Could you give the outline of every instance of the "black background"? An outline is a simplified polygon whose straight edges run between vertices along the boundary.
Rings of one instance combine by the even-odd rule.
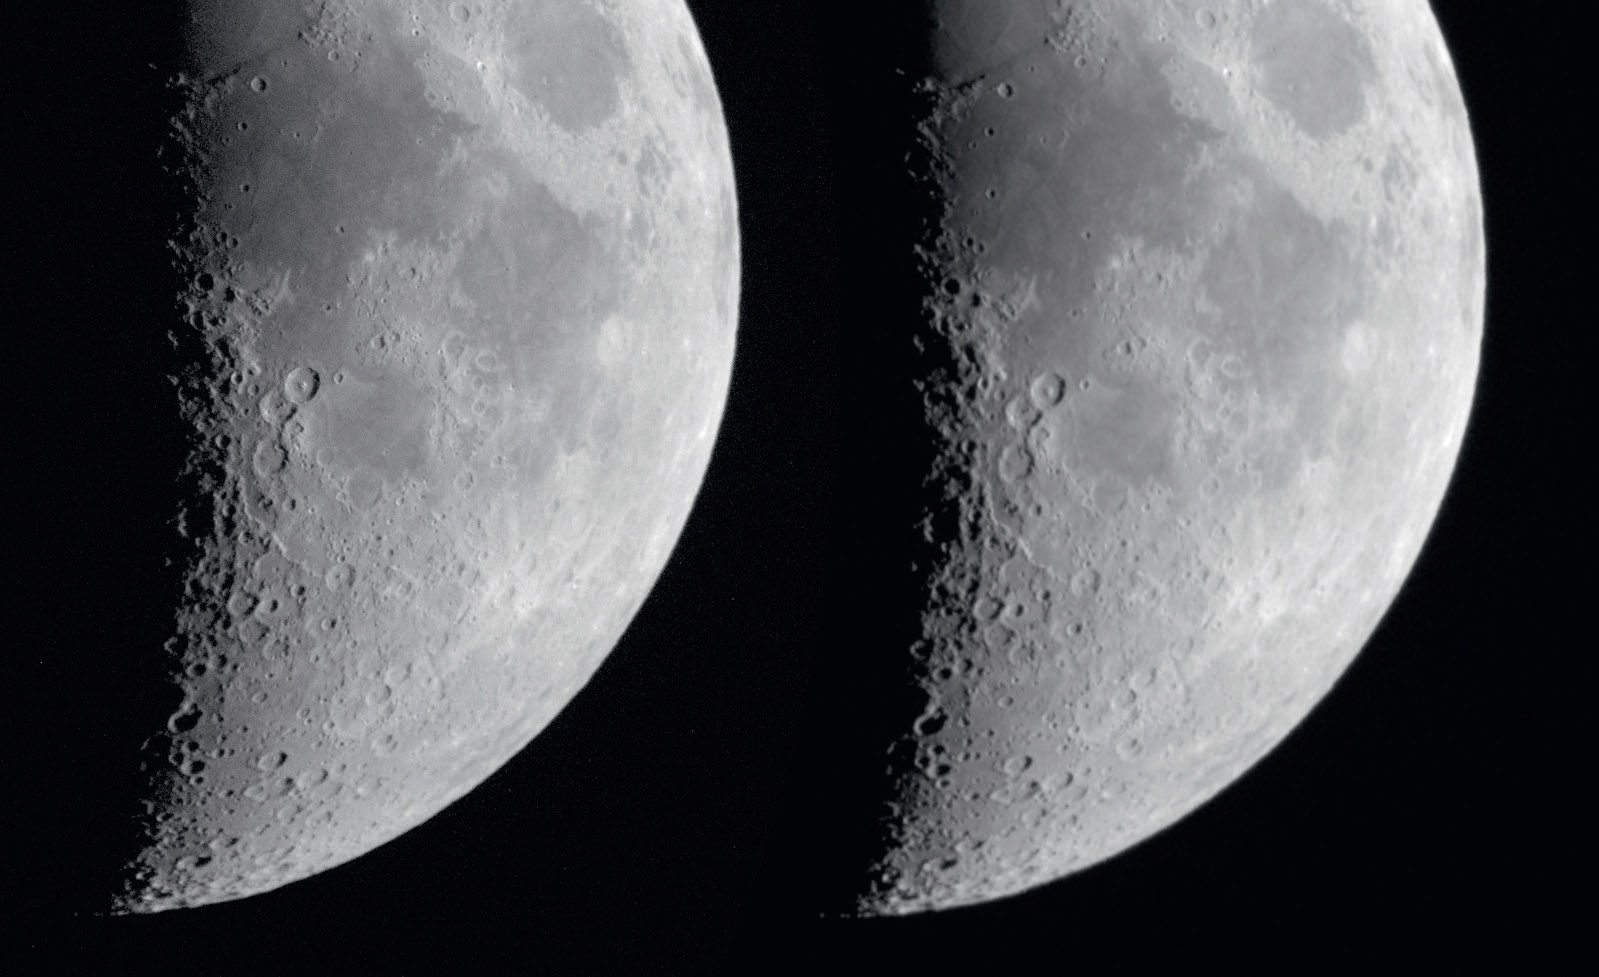
[[[151,917],[61,918],[31,906],[9,948],[53,967],[171,965],[193,975],[267,969],[415,974],[557,964],[581,972],[619,949],[654,954],[664,970],[682,953],[751,953],[762,969],[802,960],[854,965],[866,951],[905,961],[977,953],[997,964],[1174,961],[1298,967],[1333,949],[1410,950],[1437,959],[1501,950],[1532,955],[1571,939],[1586,762],[1573,761],[1593,634],[1575,626],[1593,579],[1583,445],[1593,442],[1579,410],[1578,338],[1594,313],[1572,297],[1583,280],[1576,199],[1579,62],[1551,3],[1533,22],[1470,0],[1434,4],[1457,64],[1478,143],[1490,244],[1488,320],[1476,406],[1457,473],[1421,560],[1376,636],[1330,696],[1280,748],[1222,796],[1173,828],[1100,867],[1021,896],[976,908],[895,920],[819,919],[807,895],[807,872],[830,837],[814,823],[812,801],[830,792],[830,688],[849,684],[851,544],[861,519],[847,445],[863,423],[838,390],[863,331],[850,302],[859,201],[849,197],[851,72],[836,55],[863,27],[856,12],[789,0],[691,0],[724,98],[739,185],[745,269],[738,360],[721,438],[695,512],[655,592],[594,680],[533,744],[480,787],[419,828],[346,866],[249,900]],[[27,903],[30,880],[10,881],[11,897]]]

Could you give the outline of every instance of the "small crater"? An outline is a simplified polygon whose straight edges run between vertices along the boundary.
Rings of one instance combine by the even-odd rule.
[[[356,569],[350,564],[340,564],[328,570],[324,579],[325,583],[329,590],[341,590],[352,586],[356,577]]]
[[[297,407],[295,403],[285,398],[284,394],[274,388],[262,396],[259,402],[259,410],[262,418],[270,424],[276,425],[284,423],[296,413]]]
[[[249,84],[252,91],[259,93],[265,93],[269,87],[269,81],[265,76],[257,75],[252,78]]]
[[[257,768],[264,771],[271,771],[281,768],[287,761],[288,757],[285,751],[275,751],[261,755],[256,762]]]
[[[984,633],[984,642],[991,649],[997,652],[1006,648],[1017,638],[1014,630],[1002,624],[995,624],[986,629]]]
[[[1002,451],[999,462],[999,473],[1001,478],[1008,482],[1015,482],[1028,478],[1034,471],[1034,459],[1027,449],[1018,445],[1009,445]]]
[[[1084,568],[1079,570],[1072,576],[1070,584],[1073,594],[1080,597],[1095,593],[1099,590],[1102,578],[1098,571],[1091,568]]]
[[[319,373],[309,366],[302,366],[290,372],[284,382],[284,392],[290,401],[298,405],[306,404],[315,398],[322,382]]]
[[[913,725],[913,733],[919,737],[926,737],[937,733],[943,729],[948,720],[948,715],[941,711],[934,711],[919,718]]]
[[[265,478],[281,473],[288,465],[288,451],[275,441],[262,440],[256,445],[252,462],[255,471]]]
[[[255,609],[255,617],[260,620],[270,620],[278,617],[285,607],[284,602],[274,595],[267,595],[260,600]]]
[[[988,793],[988,799],[996,803],[1007,805],[1015,803],[1020,797],[1020,789],[1018,785],[1010,784]]]
[[[197,703],[187,702],[170,717],[167,723],[167,728],[174,733],[180,733],[190,731],[196,727],[203,715]]]
[[[1006,410],[1007,420],[1012,427],[1020,431],[1025,431],[1042,418],[1039,409],[1031,400],[1020,397],[1015,397],[1008,403]]]
[[[1031,756],[1019,755],[1010,758],[1003,764],[1003,771],[1007,777],[1016,777],[1030,769],[1034,762]]]
[[[1038,375],[1032,382],[1029,389],[1029,395],[1034,405],[1040,410],[1047,410],[1059,404],[1064,398],[1066,390],[1066,381],[1056,373],[1050,372]]]

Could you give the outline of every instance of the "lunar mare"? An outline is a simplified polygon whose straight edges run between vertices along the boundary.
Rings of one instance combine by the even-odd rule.
[[[183,50],[169,70],[175,102],[165,162],[190,203],[171,247],[183,290],[168,337],[187,367],[172,378],[191,438],[176,511],[175,616],[166,652],[174,686],[169,719],[147,742],[145,829],[116,909],[149,912],[259,893],[350,859],[418,824],[472,788],[530,740],[587,681],[643,601],[682,528],[706,467],[728,388],[738,300],[738,237],[728,141],[705,55],[682,2],[191,2]]]
[[[913,237],[922,288],[913,373],[927,449],[914,521],[917,622],[905,662],[918,696],[886,754],[878,856],[856,885],[849,912],[879,914],[948,908],[1012,894],[1099,862],[1171,824],[1220,791],[1276,745],[1326,693],[1372,632],[1417,557],[1451,475],[1473,397],[1483,311],[1484,257],[1477,175],[1467,118],[1444,42],[1426,4],[1331,0],[1040,3],[939,0],[900,22],[926,60],[900,76],[919,111],[908,173],[930,219]]]

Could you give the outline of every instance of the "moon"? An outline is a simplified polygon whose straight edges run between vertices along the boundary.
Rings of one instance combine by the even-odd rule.
[[[1477,171],[1466,112],[1442,36],[1426,3],[1359,0],[1006,2],[937,0],[899,18],[895,82],[907,165],[889,168],[908,204],[895,240],[914,260],[914,309],[908,312],[918,448],[908,520],[914,626],[884,652],[910,692],[879,747],[872,846],[849,883],[844,912],[871,915],[939,910],[1011,895],[1102,862],[1173,823],[1218,793],[1280,742],[1327,693],[1376,627],[1422,549],[1462,444],[1476,379],[1483,313],[1484,251]]]
[[[682,2],[282,2],[194,0],[155,64],[167,86],[159,197],[176,201],[167,233],[169,314],[137,342],[166,348],[167,392],[153,418],[178,433],[174,468],[137,473],[165,513],[161,567],[150,572],[164,640],[132,655],[156,681],[159,716],[134,739],[96,742],[97,763],[139,766],[137,804],[111,792],[92,799],[139,828],[100,877],[119,880],[99,908],[148,913],[259,894],[353,858],[415,826],[473,788],[535,736],[589,679],[644,600],[684,525],[708,462],[728,390],[739,296],[739,242],[729,146],[716,91],[694,24]],[[106,666],[130,671],[125,650],[107,641]]]

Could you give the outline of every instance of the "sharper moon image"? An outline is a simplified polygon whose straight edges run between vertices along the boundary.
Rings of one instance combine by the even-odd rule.
[[[87,894],[111,911],[157,911],[249,896],[342,863],[417,825],[471,789],[539,733],[591,676],[647,595],[677,539],[707,466],[728,389],[738,304],[738,234],[729,150],[717,96],[694,24],[682,3],[453,3],[194,0],[183,8],[152,71],[168,89],[158,180],[147,192],[174,200],[167,232],[169,309],[137,342],[167,347],[175,466],[122,474],[160,481],[167,505],[155,616],[167,622],[157,654],[107,639],[93,655],[138,654],[158,681],[141,694],[152,719],[141,738],[108,742],[101,760],[138,770],[136,793],[95,799],[139,829],[102,869],[114,890]]]
[[[874,826],[878,834],[844,910],[872,914],[944,909],[1006,896],[1099,863],[1180,819],[1248,770],[1308,714],[1366,642],[1418,556],[1451,475],[1473,401],[1482,331],[1485,250],[1472,136],[1448,52],[1427,3],[1344,0],[1047,3],[1018,0],[936,0],[889,18],[884,53],[903,57],[891,79],[903,220],[888,228],[882,274],[902,276],[906,301],[884,328],[907,350],[905,385],[915,445],[897,476],[910,587],[880,601],[883,613],[900,615],[879,654],[898,657],[905,693],[892,698]]]
[[[1466,0],[904,0],[275,0],[122,4],[59,0],[10,10],[6,86],[6,656],[7,972],[471,973],[513,962],[584,973],[649,972],[699,959],[812,971],[1047,965],[1156,972],[1367,952],[1554,971],[1583,929],[1580,778],[1591,710],[1581,669],[1590,622],[1583,437],[1592,370],[1582,339],[1589,257],[1582,116],[1592,60],[1570,3],[1534,13]]]

